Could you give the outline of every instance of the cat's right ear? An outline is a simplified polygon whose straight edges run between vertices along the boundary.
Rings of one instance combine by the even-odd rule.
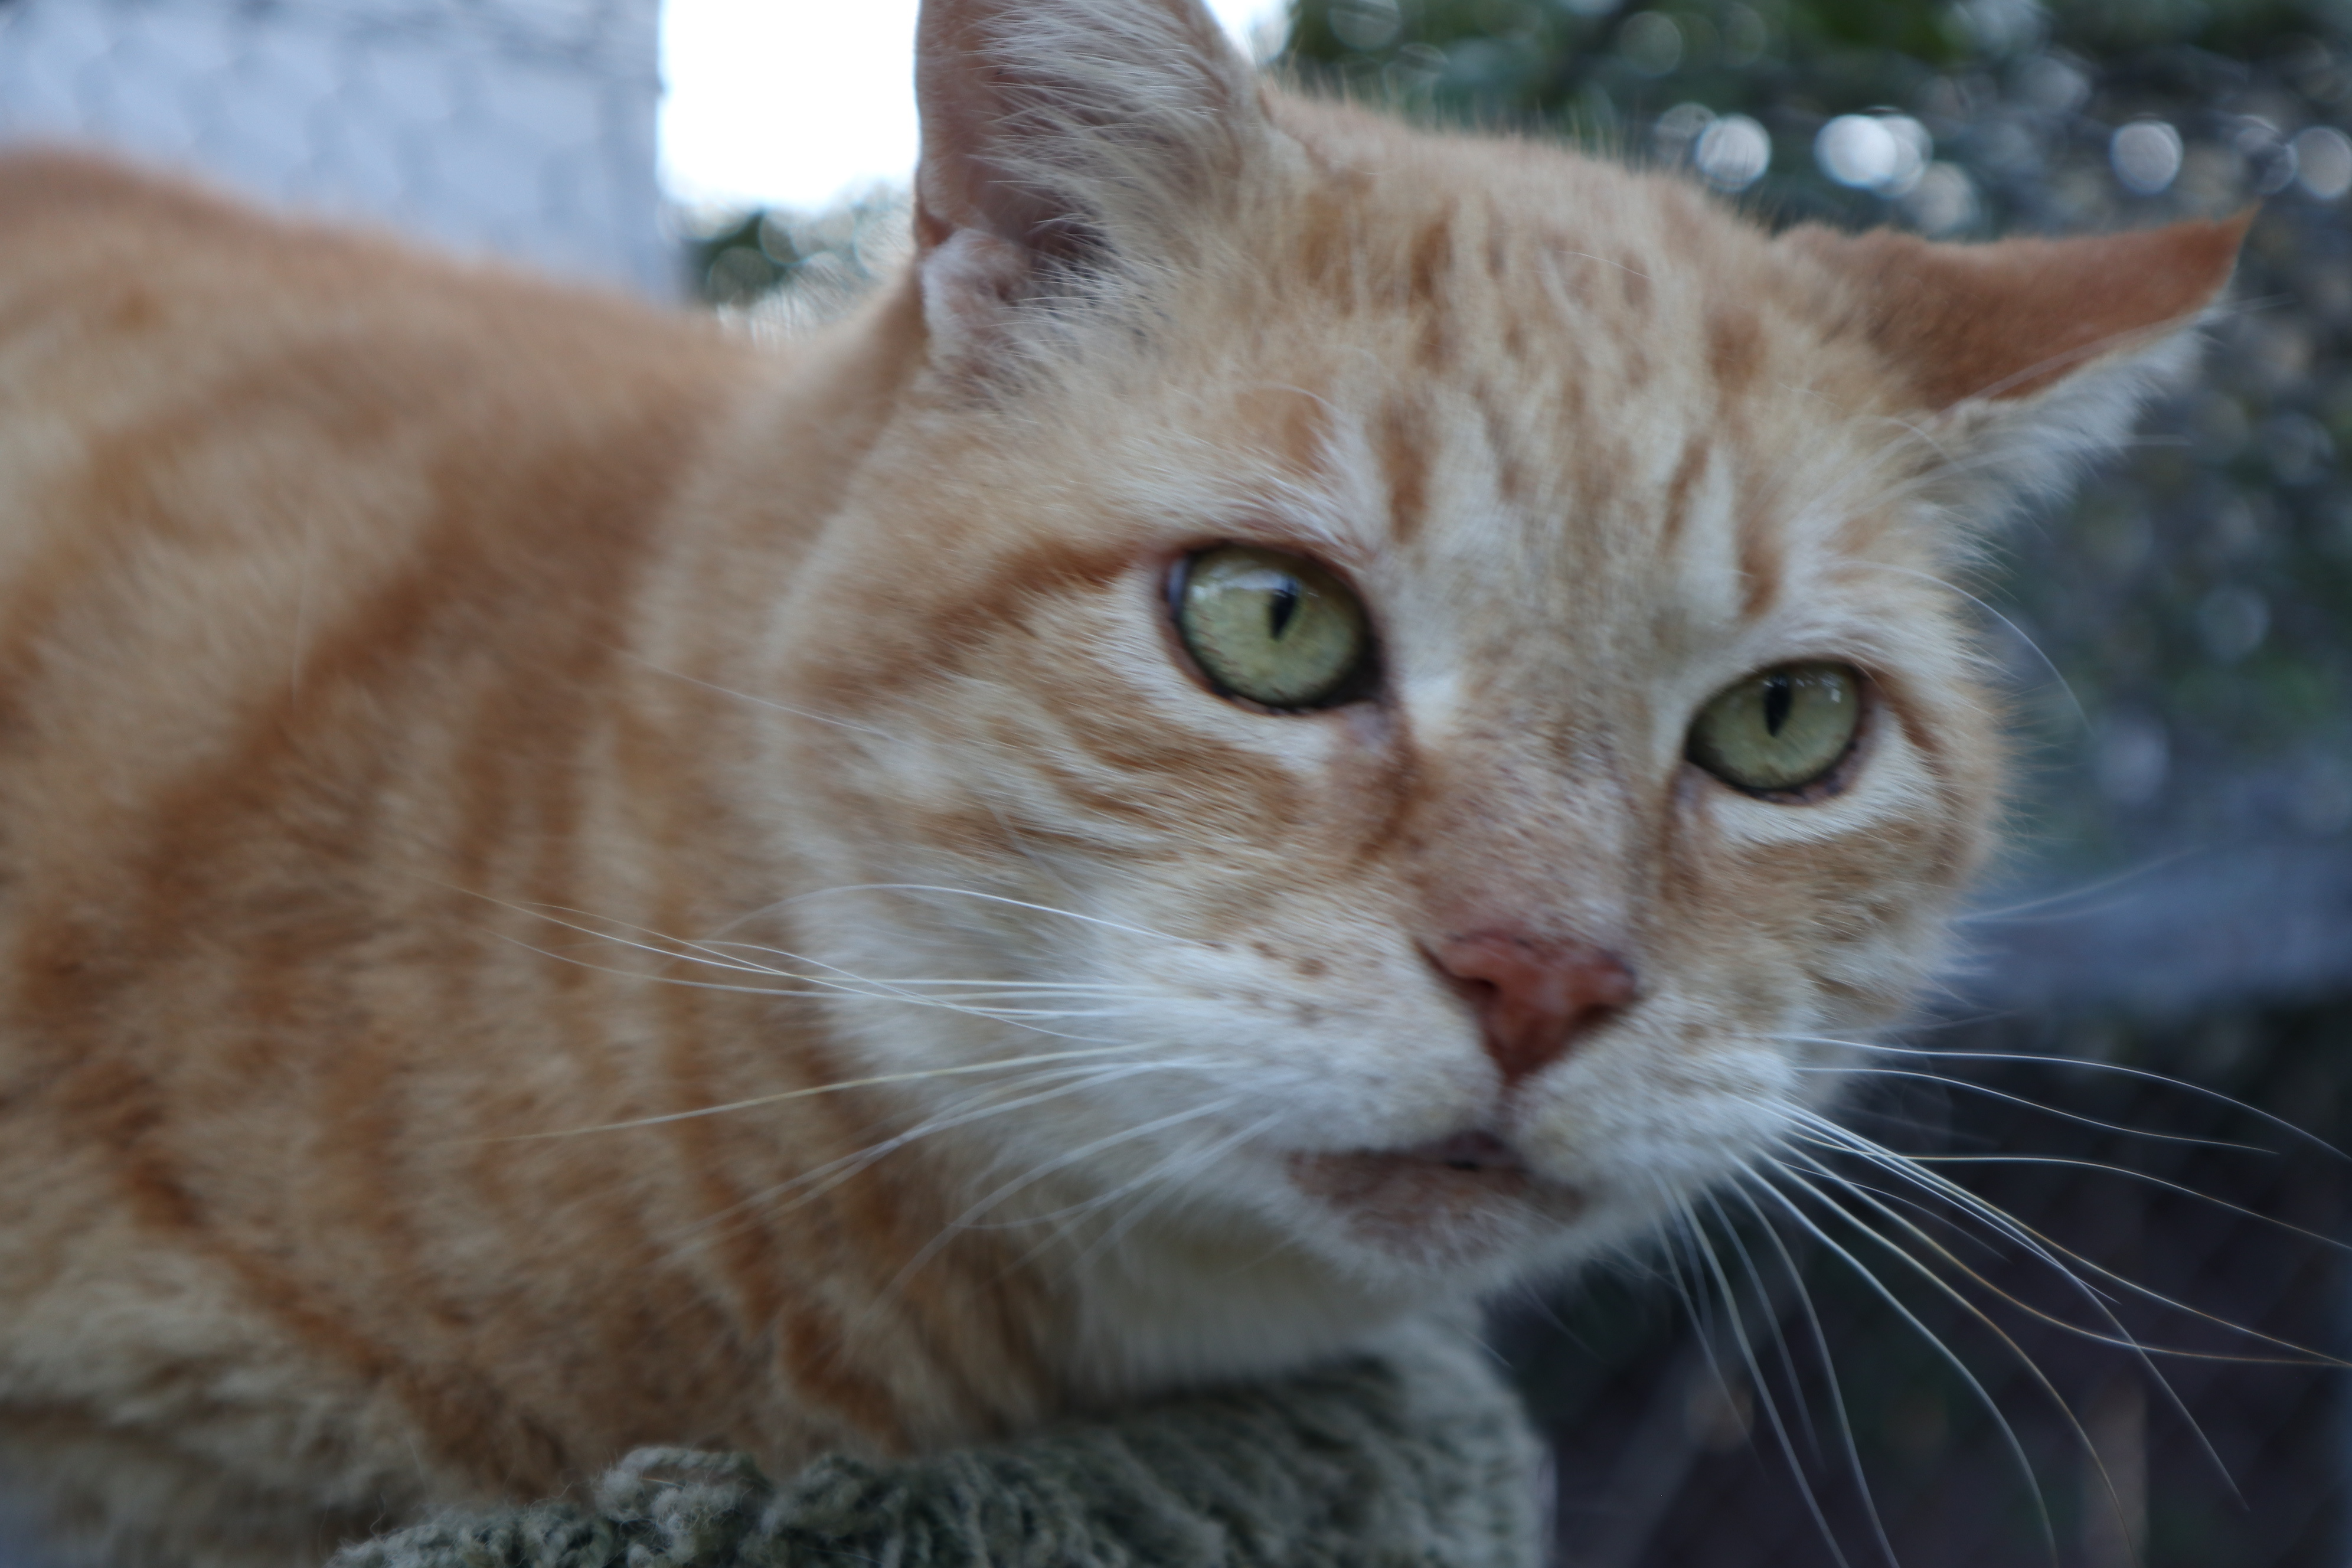
[[[1251,71],[1197,0],[923,0],[918,29],[916,82],[923,131],[913,216],[923,308],[936,358],[957,369],[982,370],[1018,350],[1022,330],[1108,300],[1165,258],[1222,183],[1232,179],[1263,125]]]
[[[2164,227],[2063,239],[2017,238],[1985,244],[1940,244],[1885,229],[1846,235],[1807,225],[1789,231],[1780,242],[1826,268],[1838,282],[1832,330],[1866,338],[1904,383],[1901,402],[1928,417],[1946,450],[1990,455],[1995,461],[1969,465],[1993,491],[2010,497],[2056,488],[2084,458],[2111,448],[2126,436],[2143,396],[2184,368],[2195,348],[2192,328],[2225,289],[2252,213],[2231,220],[2179,222]]]

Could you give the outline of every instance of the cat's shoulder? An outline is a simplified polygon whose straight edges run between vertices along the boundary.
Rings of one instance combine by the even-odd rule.
[[[252,287],[299,282],[326,262],[347,273],[368,269],[386,275],[425,270],[425,259],[386,238],[275,214],[187,177],[133,165],[91,151],[38,145],[0,153],[0,283],[44,277],[104,283],[119,269],[133,269],[155,280],[205,278],[233,263]]]
[[[169,426],[231,442],[257,406],[299,406],[322,427],[371,428],[427,446],[468,445],[497,430],[505,447],[522,450],[623,426],[677,424],[677,410],[713,405],[751,371],[749,347],[704,317],[477,258],[444,257],[368,227],[268,209],[199,183],[79,151],[42,149],[0,155],[0,406],[81,429]]]
[[[255,342],[283,331],[439,339],[485,357],[528,346],[536,359],[568,342],[568,356],[712,363],[741,353],[709,321],[634,300],[613,290],[549,279],[488,259],[440,255],[360,225],[273,211],[193,179],[131,165],[106,155],[68,148],[37,147],[0,154],[0,338],[45,318],[51,326],[100,305],[114,328],[175,326],[182,333],[235,334]]]

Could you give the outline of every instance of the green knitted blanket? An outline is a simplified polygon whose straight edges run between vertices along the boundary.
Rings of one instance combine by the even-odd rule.
[[[603,1478],[591,1508],[562,1500],[436,1520],[342,1550],[331,1568],[1532,1568],[1539,1560],[1535,1441],[1510,1394],[1474,1347],[1432,1335],[1280,1384],[1178,1398],[1106,1422],[894,1465],[827,1457],[781,1486],[761,1476],[743,1456],[641,1449]]]

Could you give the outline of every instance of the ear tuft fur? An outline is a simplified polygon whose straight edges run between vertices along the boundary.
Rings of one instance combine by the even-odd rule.
[[[1809,226],[1792,230],[1781,241],[1832,273],[1832,332],[1863,335],[1907,385],[1902,401],[1931,416],[1937,440],[1955,459],[1948,469],[1954,500],[1979,516],[2067,484],[2083,464],[2122,441],[2146,396],[2186,370],[2197,352],[2193,326],[2226,287],[2252,213],[2221,222],[2187,222],[2150,230],[2063,240],[2023,238],[1982,245],[1936,244],[1885,229],[1848,236]]]
[[[924,126],[915,216],[927,321],[950,358],[993,353],[1026,300],[1094,296],[1155,269],[1219,186],[1236,175],[1259,115],[1251,72],[1197,0],[925,0],[918,30],[917,91]]]
[[[1937,244],[1886,229],[1849,236],[1807,225],[1790,232],[1784,242],[1825,266],[1844,282],[1855,327],[1912,378],[1924,407],[1938,411],[1972,399],[2009,400],[2028,397],[2098,362],[2143,351],[2192,321],[2224,289],[2252,214],[2221,222],[2185,222],[2156,229],[2063,240],[2022,238],[1981,245]]]

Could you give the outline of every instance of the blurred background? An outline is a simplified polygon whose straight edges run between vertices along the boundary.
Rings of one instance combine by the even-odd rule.
[[[2342,1568],[2352,1560],[2352,1389],[2323,1360],[2352,1352],[2347,1079],[2352,1079],[2352,487],[2337,460],[2352,428],[2352,0],[1231,0],[1220,16],[1273,69],[1438,122],[1570,140],[1701,180],[1769,224],[1894,225],[1945,239],[2108,229],[2260,206],[2243,267],[2198,384],[2158,407],[2133,450],[2000,542],[1975,585],[2012,683],[2027,765],[2014,853],[1970,924],[1974,962],[1848,1118],[1858,1133],[1934,1163],[1953,1189],[1937,1202],[1864,1153],[1822,1157],[1857,1191],[1726,1205],[1695,1235],[1553,1296],[1506,1304],[1494,1332],[1557,1445],[1559,1562],[1572,1568],[1770,1568],[1899,1562],[1913,1568]],[[903,254],[911,0],[0,0],[0,140],[75,138],[194,170],[277,200],[769,323],[830,314]],[[0,1566],[33,1551],[0,1518]]]

